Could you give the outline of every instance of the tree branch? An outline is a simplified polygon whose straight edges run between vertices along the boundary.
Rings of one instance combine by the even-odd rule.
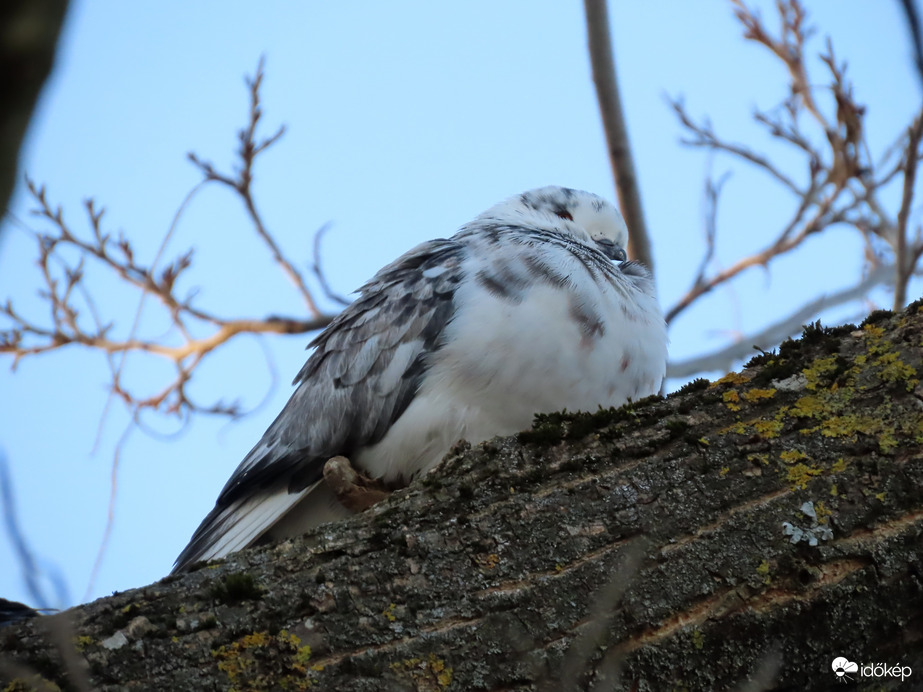
[[[633,159],[617,81],[609,28],[607,0],[584,0],[589,54],[594,82],[620,207],[630,231],[628,253],[630,257],[642,262],[654,273],[654,265],[649,232],[644,218],[639,184]]]
[[[923,670],[923,596],[919,542],[923,524],[923,452],[918,374],[923,371],[923,314],[915,309],[889,317],[879,315],[862,329],[815,329],[737,374],[663,398],[651,397],[621,409],[540,417],[530,432],[452,451],[440,468],[362,513],[281,543],[245,550],[183,574],[81,606],[66,615],[73,619],[72,656],[88,670],[89,687],[104,692],[135,688],[193,692],[204,689],[575,690],[687,690],[832,689],[837,681],[829,663],[838,655]],[[71,686],[70,674],[37,618],[5,628],[0,680],[5,684],[24,669],[41,675],[30,686]]]
[[[894,302],[894,309],[898,310],[903,308],[907,301],[907,285],[923,249],[920,245],[918,236],[917,247],[908,246],[907,229],[914,193],[914,187],[918,162],[918,154],[921,137],[923,137],[923,113],[916,118],[908,131],[907,144],[905,152],[904,178],[901,204],[897,215],[896,262],[896,272]]]
[[[672,379],[686,380],[701,372],[729,370],[737,363],[752,356],[754,349],[766,349],[797,333],[817,315],[828,309],[863,298],[875,287],[886,283],[893,277],[894,266],[879,265],[874,267],[868,275],[855,285],[833,293],[822,295],[804,304],[786,316],[750,335],[744,336],[734,343],[705,355],[679,361],[670,361],[667,370],[667,378]]]
[[[235,176],[218,173],[211,163],[202,161],[191,151],[187,157],[203,174],[206,180],[220,183],[233,189],[242,200],[257,233],[270,250],[274,260],[297,289],[310,313],[317,319],[323,316],[306,284],[304,277],[285,256],[275,239],[268,231],[257,209],[252,193],[251,184],[253,179],[252,168],[256,157],[279,140],[286,130],[283,124],[273,135],[257,143],[256,138],[256,130],[262,115],[259,90],[264,76],[264,60],[261,56],[254,78],[246,80],[250,96],[250,104],[248,126],[239,133],[240,148],[238,154],[242,165]]]
[[[203,358],[240,334],[290,334],[310,332],[325,327],[334,316],[319,311],[304,280],[266,228],[252,196],[253,167],[257,157],[280,139],[283,128],[264,140],[257,137],[257,127],[261,117],[260,90],[264,67],[261,59],[255,78],[247,80],[250,102],[248,125],[239,133],[239,168],[233,177],[216,172],[211,165],[189,156],[204,173],[206,182],[215,181],[230,187],[244,202],[257,235],[267,245],[280,268],[296,285],[311,313],[308,319],[272,316],[265,318],[225,318],[193,304],[194,293],[179,298],[176,290],[194,262],[191,250],[179,255],[162,269],[155,269],[178,224],[179,217],[202,184],[193,189],[181,205],[150,267],[142,264],[125,235],[112,236],[103,226],[105,211],[89,199],[85,205],[90,233],[84,238],[70,228],[60,207],[52,207],[45,189],[28,180],[29,190],[38,207],[35,213],[51,225],[52,232],[32,232],[37,241],[40,273],[44,285],[41,293],[50,312],[46,320],[22,314],[8,301],[0,309],[11,325],[0,331],[0,354],[11,355],[13,368],[22,359],[77,344],[106,355],[111,375],[111,392],[130,409],[136,422],[141,408],[182,417],[192,412],[239,416],[239,408],[220,403],[201,406],[190,399],[186,388]],[[84,280],[87,271],[100,266],[140,293],[139,306],[127,336],[116,336],[116,320],[104,320]],[[175,366],[176,378],[158,392],[147,396],[123,387],[124,356],[134,351],[169,360]],[[146,298],[154,297],[166,312],[175,333],[151,338],[137,335]],[[332,294],[316,261],[314,269],[325,291]],[[77,262],[67,262],[62,253],[71,249],[77,253]],[[114,354],[123,355],[117,363],[112,358]]]
[[[871,286],[886,282],[895,285],[895,307],[906,303],[906,287],[923,253],[923,238],[909,239],[907,225],[917,167],[923,155],[919,151],[923,111],[905,135],[875,164],[865,137],[865,106],[857,103],[843,63],[838,61],[829,37],[819,58],[830,78],[826,87],[815,86],[807,71],[807,40],[814,31],[808,27],[806,11],[800,0],[780,0],[776,4],[780,25],[776,35],[768,30],[757,12],[741,0],[731,0],[745,37],[767,48],[786,67],[792,93],[772,112],[757,111],[753,117],[773,137],[792,147],[803,158],[809,183],[805,186],[769,157],[741,144],[727,142],[718,136],[707,121],[701,124],[691,119],[680,99],[670,101],[682,126],[692,136],[682,141],[688,145],[724,153],[768,174],[795,198],[796,207],[790,219],[771,243],[709,276],[700,268],[689,290],[665,313],[668,324],[711,290],[736,278],[742,272],[757,265],[768,268],[775,259],[798,248],[806,239],[840,223],[854,227],[866,242],[866,269],[875,281],[858,281],[857,286]],[[812,318],[805,310],[830,304],[829,298],[822,296],[758,333],[761,340],[789,333]],[[723,367],[742,355],[736,345],[671,367],[671,377],[695,373],[688,368],[702,365]],[[879,199],[879,192],[902,174],[903,200],[896,221]],[[818,147],[801,127],[799,116],[805,112],[822,133],[825,146]],[[880,266],[892,260],[882,256],[883,246],[873,239],[880,239],[892,255],[897,274],[882,282]],[[826,113],[816,92],[823,87],[832,93],[834,108]],[[895,165],[888,162],[890,151],[901,149],[903,154]],[[706,239],[706,259],[713,254],[713,235]],[[836,294],[838,302],[845,295],[861,297],[853,288]],[[717,203],[706,189],[706,205]]]

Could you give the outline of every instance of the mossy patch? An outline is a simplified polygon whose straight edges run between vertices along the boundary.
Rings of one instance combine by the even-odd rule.
[[[72,640],[75,650],[81,653],[84,652],[87,648],[96,643],[93,637],[85,635],[81,635],[79,636],[75,636]]]
[[[641,415],[644,410],[664,399],[658,395],[653,395],[634,402],[630,402],[620,407],[599,408],[596,412],[569,412],[565,411],[547,414],[537,414],[534,419],[532,429],[518,433],[517,440],[522,444],[529,444],[543,446],[553,446],[567,440],[578,440],[593,434],[598,434],[605,439],[611,440],[620,438],[623,433],[615,428],[618,423],[628,421],[635,422],[650,418],[657,414]]]
[[[264,591],[258,586],[253,576],[247,573],[233,573],[227,575],[220,581],[213,583],[209,589],[209,595],[220,603],[231,604],[247,600],[261,600]]]
[[[847,361],[843,357],[836,355],[831,355],[824,357],[819,357],[813,360],[809,366],[802,371],[806,381],[806,390],[815,391],[819,388],[828,386],[836,381],[837,376],[845,370]]]
[[[893,312],[889,310],[879,309],[871,312],[863,321],[860,325],[860,328],[864,328],[869,325],[875,325],[888,320],[893,316]]]
[[[770,574],[770,563],[764,559],[756,569],[756,572],[759,576],[761,580],[764,585],[770,585],[772,580]]]
[[[692,631],[691,638],[692,643],[694,647],[699,650],[703,649],[704,645],[704,636],[702,632],[697,628]]]
[[[893,351],[884,354],[877,359],[874,364],[881,368],[880,377],[886,382],[899,384],[905,387],[907,391],[912,391],[919,383],[916,370],[901,359],[898,353]]]
[[[776,356],[760,361],[761,367],[752,380],[753,386],[764,386],[774,382],[782,381],[787,379],[798,372],[797,360],[784,358]],[[746,367],[754,367],[754,359],[748,363]]]
[[[770,420],[756,420],[752,422],[752,427],[755,433],[764,439],[768,440],[778,437],[783,427],[783,423],[778,420],[772,419]]]
[[[705,378],[696,378],[685,384],[672,395],[674,396],[688,394],[694,392],[703,390],[708,388],[711,384],[709,380]]]
[[[411,658],[389,664],[389,668],[397,677],[405,679],[410,678],[418,692],[439,692],[449,687],[452,681],[453,669],[447,666],[444,660],[432,654],[425,658]]]
[[[802,426],[799,431],[804,438],[804,448],[810,452],[814,445],[830,446],[824,440],[836,440],[856,445],[853,453],[863,455],[873,450],[886,455],[893,454],[903,441],[923,442],[923,414],[915,408],[900,407],[887,392],[888,387],[911,391],[919,385],[917,369],[907,361],[898,344],[892,341],[879,324],[886,315],[865,322],[859,344],[863,349],[849,360],[838,352],[830,352],[813,358],[800,372],[804,385],[803,394],[789,404],[780,407],[771,421],[752,420],[729,427],[731,431],[743,434],[755,433],[768,440],[780,435],[791,420]],[[793,488],[804,489],[816,477],[845,470],[847,462],[841,457],[830,465],[813,461],[803,451],[790,449],[780,452],[782,476]],[[855,399],[860,394],[867,398],[860,411],[855,408]],[[811,331],[815,340],[825,336],[815,328]],[[740,400],[747,401],[746,392],[741,392]],[[831,494],[835,498],[838,492],[832,489]]]
[[[397,618],[395,614],[396,607],[396,603],[390,603],[389,606],[382,611],[382,615],[390,622],[395,622]]]
[[[211,652],[219,668],[227,677],[231,690],[252,690],[256,692],[279,689],[290,690],[306,690],[313,686],[312,671],[307,667],[311,657],[310,646],[302,646],[299,637],[282,629],[277,635],[270,635],[268,630],[249,634],[228,645],[219,647]]]
[[[786,463],[792,463],[803,460],[808,459],[808,456],[803,452],[799,450],[786,450],[780,453],[781,460]]]
[[[45,692],[60,692],[61,688],[53,682],[44,678],[40,675],[36,674],[28,678],[14,678],[7,686],[3,688],[3,692],[34,692],[38,690]]]
[[[665,420],[664,425],[670,434],[670,439],[676,439],[683,436],[690,427],[690,424],[685,420],[677,418]]]
[[[788,469],[786,477],[788,482],[792,485],[793,489],[805,489],[810,481],[815,477],[819,476],[823,473],[823,469],[816,467],[809,466],[803,463],[797,463]]]
[[[724,385],[735,386],[747,384],[749,382],[749,378],[737,372],[731,372],[710,384],[710,388],[716,388]]]
[[[864,324],[859,342],[852,341],[865,351],[852,351],[850,359],[840,352],[842,332],[857,336],[853,325],[832,329],[823,328],[817,323],[807,326],[801,341],[783,344],[778,355],[762,358],[763,370],[749,379],[732,372],[711,386],[727,385],[720,398],[725,407],[735,412],[792,394],[760,384],[767,369],[775,376],[781,373],[773,367],[785,360],[787,365],[801,362],[801,367],[784,370],[788,376],[798,375],[803,387],[799,396],[777,408],[772,418],[759,417],[734,421],[718,432],[722,435],[733,434],[772,440],[784,434],[786,426],[799,425],[807,449],[824,440],[834,439],[857,445],[853,453],[859,454],[874,450],[884,454],[893,454],[903,440],[923,443],[923,414],[915,408],[905,410],[893,405],[894,397],[884,393],[889,387],[912,392],[920,383],[917,369],[878,323],[883,315]],[[784,459],[783,476],[800,488],[812,477],[835,470],[808,464],[803,468],[792,468],[798,460]],[[857,412],[853,399],[876,389],[883,391]],[[820,355],[808,353],[805,349],[811,343],[820,348]]]
[[[746,401],[750,403],[766,400],[774,398],[777,393],[777,390],[772,388],[764,389],[755,388],[745,391],[741,397]]]
[[[730,390],[723,393],[723,400],[728,409],[732,411],[740,411],[740,396],[736,390]]]

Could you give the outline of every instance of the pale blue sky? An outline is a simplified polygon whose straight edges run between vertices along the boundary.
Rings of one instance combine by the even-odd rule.
[[[331,282],[341,293],[353,290],[384,264],[422,240],[446,235],[497,200],[532,187],[556,183],[614,196],[585,50],[582,4],[546,1],[436,3],[197,2],[74,2],[55,71],[44,93],[21,164],[64,207],[74,229],[86,230],[80,202],[89,195],[108,208],[108,228],[126,231],[139,255],[150,259],[185,194],[200,178],[184,156],[191,150],[227,169],[248,107],[242,80],[266,54],[265,133],[285,122],[289,132],[257,165],[255,190],[266,222],[294,261],[307,266],[314,229],[331,221],[325,256]],[[612,28],[624,101],[658,267],[661,301],[670,306],[690,284],[702,251],[701,195],[707,156],[679,146],[680,129],[663,97],[685,95],[690,112],[710,119],[727,138],[773,147],[749,117],[754,107],[770,108],[787,92],[786,76],[764,49],[743,40],[727,0],[661,0],[654,2],[611,2]],[[0,443],[8,455],[23,530],[39,557],[56,565],[70,587],[69,603],[81,601],[104,529],[113,451],[127,418],[117,407],[106,420],[99,451],[91,452],[106,397],[107,371],[102,357],[73,348],[22,362],[15,374],[0,369]],[[306,336],[268,338],[279,381],[266,406],[239,423],[199,419],[177,440],[133,433],[121,458],[114,534],[91,596],[147,584],[164,575],[241,457],[254,443],[291,393],[288,384],[303,362]],[[250,230],[239,201],[217,187],[202,192],[183,218],[169,254],[196,247],[195,267],[184,287],[201,286],[200,303],[226,316],[300,315],[304,307]],[[822,291],[849,285],[858,275],[861,247],[853,232],[842,230],[811,242],[803,253],[765,273],[757,269],[681,317],[671,332],[673,358],[691,356],[727,342],[732,331],[751,331]],[[848,60],[860,102],[869,103],[868,140],[876,156],[908,124],[921,99],[906,33],[896,2],[810,2],[813,20]],[[733,170],[721,207],[718,259],[725,264],[764,243],[792,210],[792,201],[763,176],[719,157],[714,171]],[[239,398],[252,408],[271,384],[261,347],[245,337],[211,359],[192,386],[202,401]],[[0,298],[11,296],[19,310],[39,314],[34,242],[12,223],[0,248]],[[105,311],[126,333],[137,302],[114,282],[94,274],[88,279]],[[15,569],[0,570],[0,596],[31,601]],[[154,390],[163,367],[138,358],[130,377]],[[29,202],[21,189],[10,209],[33,228]],[[166,323],[149,307],[146,333],[156,334]],[[15,564],[6,536],[0,537],[0,564]],[[831,322],[867,309],[856,304],[827,318]],[[776,28],[771,1],[760,3],[771,27]],[[168,433],[171,424],[152,419],[151,426]]]

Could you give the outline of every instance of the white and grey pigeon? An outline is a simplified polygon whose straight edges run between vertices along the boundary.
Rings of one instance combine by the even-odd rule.
[[[349,515],[323,480],[323,467],[329,458],[342,454],[368,476],[390,483],[405,483],[435,467],[457,440],[475,443],[528,428],[536,413],[614,406],[658,392],[665,374],[668,338],[648,269],[626,258],[627,228],[616,207],[592,193],[551,186],[516,195],[484,212],[450,238],[424,242],[382,269],[359,290],[359,297],[310,343],[313,352],[293,382],[297,387],[288,403],[222,489],[216,504],[177,559],[174,573],[197,561],[218,558],[252,545],[298,535],[316,525]]]

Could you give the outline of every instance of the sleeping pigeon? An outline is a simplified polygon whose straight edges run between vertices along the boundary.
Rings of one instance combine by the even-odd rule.
[[[519,194],[485,211],[451,237],[422,243],[382,269],[359,292],[359,297],[310,343],[313,352],[293,382],[297,387],[290,400],[227,482],[215,504],[175,563],[174,572],[185,570],[193,562],[221,557],[255,544],[299,535],[315,525],[350,514],[323,480],[323,468],[329,458],[342,454],[366,475],[390,484],[405,484],[436,466],[457,440],[475,443],[528,428],[536,413],[614,406],[658,392],[666,372],[667,331],[647,268],[626,259],[627,228],[616,207],[592,193],[551,186]]]

